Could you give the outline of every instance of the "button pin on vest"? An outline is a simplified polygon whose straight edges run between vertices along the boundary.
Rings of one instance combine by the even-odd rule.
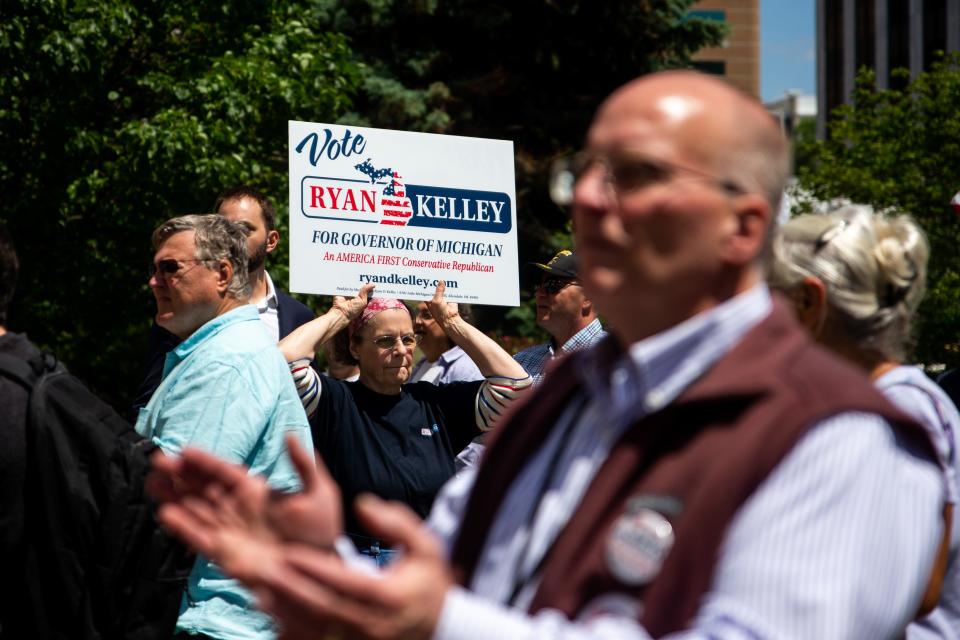
[[[612,527],[606,544],[606,560],[608,568],[617,579],[629,586],[638,586],[650,583],[658,574],[666,557],[674,543],[674,533],[671,523],[660,513],[632,499],[626,510],[617,520]]]

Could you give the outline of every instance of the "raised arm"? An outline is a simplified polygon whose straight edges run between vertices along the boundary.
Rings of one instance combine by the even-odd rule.
[[[526,371],[502,348],[496,342],[460,317],[456,303],[447,303],[444,298],[445,283],[441,280],[436,289],[433,299],[428,303],[431,315],[438,322],[452,342],[463,349],[485,377],[497,376],[515,379],[523,379],[528,377]]]
[[[299,327],[280,341],[279,347],[288,363],[301,359],[312,360],[320,347],[361,314],[375,285],[365,283],[355,297],[347,298],[336,296],[331,307],[326,313]]]

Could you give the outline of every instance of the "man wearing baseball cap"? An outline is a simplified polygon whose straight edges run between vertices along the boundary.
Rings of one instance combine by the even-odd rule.
[[[562,249],[548,263],[527,263],[526,268],[540,276],[535,288],[537,324],[550,334],[550,340],[519,352],[514,357],[532,377],[535,385],[540,383],[550,362],[561,355],[589,347],[606,335],[596,314],[593,303],[586,296],[578,280],[576,255],[571,251]]]

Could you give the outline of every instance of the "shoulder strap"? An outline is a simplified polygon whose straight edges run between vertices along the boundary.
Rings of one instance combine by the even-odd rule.
[[[918,620],[931,613],[938,605],[948,565],[951,534],[953,523],[953,505],[948,503],[944,505],[942,516],[944,527],[943,533],[933,567],[921,602],[915,617]]]
[[[948,458],[945,463],[952,466],[956,455],[957,444],[955,440],[955,435],[950,426],[950,422],[945,414],[942,403],[938,397],[927,388],[910,380],[901,380],[890,386],[892,387],[901,386],[917,390],[924,394],[928,399],[936,412],[938,418],[949,447]]]

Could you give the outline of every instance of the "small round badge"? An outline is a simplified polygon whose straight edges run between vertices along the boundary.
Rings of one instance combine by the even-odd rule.
[[[607,541],[606,558],[608,567],[615,577],[627,585],[636,586],[647,584],[657,576],[665,558],[674,543],[674,535],[672,525],[663,515],[649,508],[641,508],[636,510],[626,512],[614,523]]]

